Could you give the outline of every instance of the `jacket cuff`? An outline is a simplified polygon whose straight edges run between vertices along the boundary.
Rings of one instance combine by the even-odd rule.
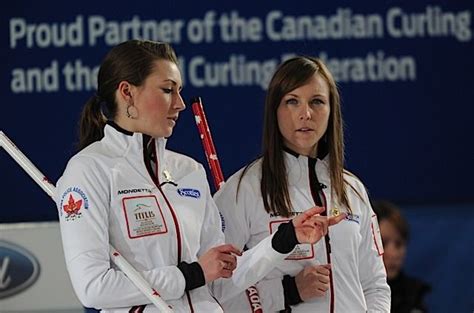
[[[292,251],[298,243],[293,223],[291,222],[284,223],[279,226],[277,231],[272,239],[272,245],[273,249],[282,254],[286,254]]]
[[[195,262],[191,263],[181,262],[177,267],[182,273],[185,279],[185,291],[192,290],[205,285],[205,277],[202,269],[199,263]]]
[[[299,294],[295,280],[295,278],[291,276],[287,275],[285,275],[282,281],[282,283],[284,291],[285,307],[288,307],[292,305],[296,305],[302,302],[303,302]]]

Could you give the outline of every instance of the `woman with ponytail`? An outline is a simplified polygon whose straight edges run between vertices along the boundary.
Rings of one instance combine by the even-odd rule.
[[[181,94],[182,81],[175,52],[168,44],[148,41],[133,40],[117,45],[107,54],[99,70],[97,93],[85,104],[80,121],[79,153],[72,157],[57,185],[57,204],[59,212],[62,240],[68,271],[78,298],[85,306],[100,309],[104,312],[156,312],[147,299],[120,270],[113,265],[109,257],[109,242],[122,254],[160,294],[175,312],[223,312],[218,301],[234,296],[263,277],[299,243],[314,243],[327,233],[328,225],[337,223],[339,219],[318,216],[319,208],[313,208],[281,227],[254,249],[247,251],[241,256],[241,252],[230,244],[225,244],[219,214],[211,196],[203,166],[187,156],[166,149],[166,138],[171,136],[180,113],[185,107]]]

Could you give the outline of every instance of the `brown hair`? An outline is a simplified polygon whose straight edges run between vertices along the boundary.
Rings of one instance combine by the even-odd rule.
[[[349,203],[345,188],[346,183],[343,177],[344,169],[344,152],[343,125],[339,92],[332,74],[321,60],[316,58],[299,56],[287,60],[278,67],[270,82],[265,101],[263,138],[261,192],[265,209],[268,213],[272,212],[284,216],[289,217],[292,207],[289,194],[283,148],[283,138],[278,126],[277,110],[284,95],[291,91],[304,85],[317,72],[328,83],[329,89],[330,113],[327,131],[318,145],[318,154],[325,150],[329,154],[330,176],[332,184],[332,189],[340,203],[344,205],[350,209]],[[253,163],[242,173],[241,179],[246,171]]]
[[[98,80],[97,93],[88,100],[84,106],[79,123],[79,142],[78,146],[79,150],[83,149],[90,144],[101,139],[104,135],[103,130],[107,119],[114,119],[117,112],[117,105],[115,97],[115,92],[118,86],[121,81],[126,81],[135,86],[141,86],[153,69],[155,61],[165,59],[178,65],[178,60],[172,47],[166,43],[140,40],[129,40],[118,45],[111,49],[101,64],[98,76]]]
[[[399,209],[394,203],[384,200],[372,201],[372,207],[377,216],[379,223],[384,220],[388,220],[397,230],[401,236],[404,241],[407,242],[409,238],[409,227],[407,222],[401,213]]]

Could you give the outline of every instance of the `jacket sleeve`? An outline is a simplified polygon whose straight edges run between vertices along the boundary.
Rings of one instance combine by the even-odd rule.
[[[253,285],[263,278],[272,270],[289,254],[282,254],[274,250],[272,246],[272,241],[273,235],[268,236],[251,249],[244,251],[242,256],[237,259],[237,266],[231,278],[217,280],[213,285],[213,291],[214,295],[219,301],[224,302],[228,301],[235,297],[249,287]],[[243,249],[250,237],[250,226],[249,222],[252,217],[250,212],[254,212],[258,207],[256,194],[254,189],[249,185],[242,183],[238,195],[238,199],[236,199],[238,181],[240,171],[223,186],[215,196],[216,202],[220,209],[224,224],[224,230],[226,242],[233,244],[240,249]]]
[[[386,278],[386,273],[382,257],[383,253],[383,248],[376,216],[371,207],[365,188],[363,188],[361,194],[363,198],[361,205],[363,211],[361,225],[362,238],[359,250],[359,267],[360,279],[367,305],[368,312],[390,312],[391,293]]]
[[[263,312],[279,312],[285,310],[285,299],[283,286],[281,276],[276,278],[264,279],[260,281],[256,284],[259,294],[262,306],[264,307]]]
[[[256,199],[252,201],[253,196],[247,190],[242,183],[239,194],[239,198],[237,201],[237,193],[238,177],[240,177],[240,172],[239,172],[223,185],[219,191],[214,196],[215,203],[219,209],[222,219],[222,228],[225,235],[225,240],[226,242],[234,245],[241,250],[243,250],[250,237],[250,226],[248,214],[248,205],[253,205],[256,209]],[[245,198],[241,193],[246,193]]]
[[[67,268],[76,294],[83,305],[98,308],[125,307],[150,303],[147,299],[123,272],[115,268],[109,257],[109,236],[110,184],[110,176],[98,162],[91,157],[81,156],[76,156],[69,163],[57,186],[56,195],[63,246]],[[180,270],[175,266],[166,266],[146,271],[138,272],[158,291],[165,300],[179,298],[184,294],[185,280]]]
[[[206,175],[204,168],[200,165],[200,170],[202,173],[202,179],[205,191],[206,200],[205,215],[201,231],[200,242],[200,248],[198,254],[198,258],[205,253],[210,249],[219,245],[224,244],[225,240],[224,238],[224,234],[222,230],[222,225],[221,216],[211,195]]]

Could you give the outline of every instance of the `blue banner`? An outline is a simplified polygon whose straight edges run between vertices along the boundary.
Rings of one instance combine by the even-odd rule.
[[[310,0],[293,3],[274,3],[272,7],[248,1],[233,5],[226,3],[207,3],[196,7],[185,1],[136,3],[123,9],[119,2],[44,3],[16,1],[1,13],[1,52],[4,62],[0,85],[3,102],[0,127],[52,181],[57,181],[75,147],[78,117],[83,104],[94,91],[99,63],[110,47],[130,38],[143,38],[171,42],[179,55],[185,84],[183,95],[185,99],[198,95],[202,97],[217,150],[226,177],[259,155],[262,126],[262,111],[266,86],[276,66],[283,60],[295,54],[319,56],[328,64],[338,82],[342,95],[346,127],[347,167],[364,181],[373,197],[412,203],[473,202],[469,178],[474,174],[471,164],[474,154],[469,138],[473,132],[474,54],[472,17],[473,6],[471,1],[435,1],[364,3],[341,2],[316,4]],[[53,205],[3,152],[0,156],[2,178],[3,220],[48,219],[55,217]],[[190,109],[182,115],[168,146],[206,163]]]

